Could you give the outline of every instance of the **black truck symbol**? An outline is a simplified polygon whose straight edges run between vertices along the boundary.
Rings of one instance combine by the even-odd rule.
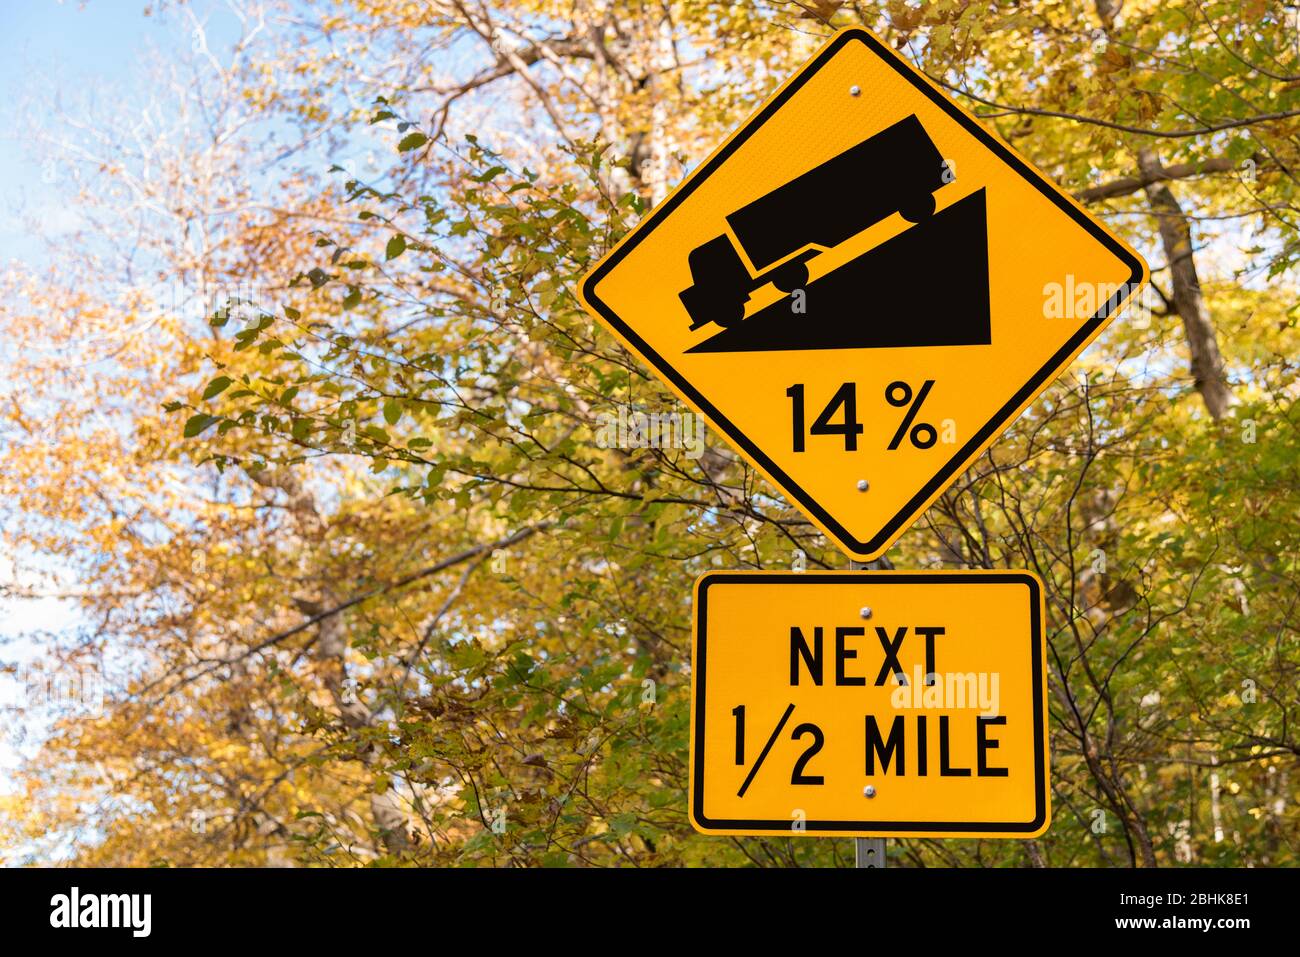
[[[728,329],[741,321],[751,293],[769,282],[786,294],[805,285],[809,277],[807,261],[896,212],[913,224],[929,218],[936,210],[933,192],[954,178],[915,114],[909,116],[726,216],[726,221],[757,274],[749,269],[726,232],[690,251],[688,259],[694,284],[678,294],[696,329],[713,321]]]

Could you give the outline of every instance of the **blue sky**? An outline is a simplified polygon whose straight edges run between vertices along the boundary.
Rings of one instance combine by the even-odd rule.
[[[126,99],[138,85],[137,61],[152,48],[165,50],[187,38],[178,25],[143,15],[144,0],[91,0],[87,3],[52,0],[5,0],[0,5],[0,260],[44,261],[44,244],[29,233],[23,217],[42,219],[45,232],[58,232],[59,218],[70,216],[49,166],[23,138],[21,117],[27,106],[73,100],[91,93],[100,104]],[[56,599],[0,601],[0,662],[27,662],[40,653],[39,643],[28,637],[38,629],[61,631],[75,629],[82,618],[73,603]],[[22,689],[22,675],[0,680],[0,707],[14,704]],[[0,737],[0,791],[18,755]],[[0,553],[0,581],[13,582],[12,557]],[[214,33],[220,30],[220,16],[213,16]],[[199,2],[199,10],[216,5]],[[21,564],[31,568],[30,556]]]
[[[21,134],[20,114],[29,97],[50,99],[66,90],[92,89],[100,85],[121,85],[130,81],[131,68],[150,34],[162,33],[137,11],[127,16],[122,2],[61,3],[56,0],[15,0],[0,6],[0,137],[0,259],[31,258],[37,245],[28,241],[20,217],[52,208],[58,199],[50,173]]]
[[[100,100],[109,102],[130,91],[137,80],[136,61],[152,47],[164,49],[177,41],[178,29],[143,14],[144,4],[126,0],[90,0],[86,3],[55,0],[6,0],[0,4],[0,259],[41,260],[42,244],[29,235],[21,215],[62,214],[63,203],[57,182],[53,182],[48,165],[22,134],[21,113],[28,105],[73,98],[92,90]],[[0,603],[0,635],[11,634],[27,619],[48,623],[51,610],[44,602],[28,602],[23,609],[16,603]],[[0,555],[0,569],[5,568],[5,556]]]
[[[41,258],[39,244],[32,242],[20,217],[34,215],[56,228],[59,217],[69,215],[60,202],[57,184],[50,182],[57,174],[24,139],[21,114],[29,106],[93,95],[100,104],[129,97],[139,82],[138,61],[151,50],[168,50],[188,38],[179,24],[144,14],[144,0],[5,0],[0,5],[0,260]],[[201,0],[192,5],[202,15],[209,12],[211,32],[219,38],[222,26],[232,23],[228,14],[223,16],[219,3]]]
[[[188,54],[191,37],[189,23],[174,11],[162,17],[143,15],[147,0],[90,0],[86,3],[51,0],[0,0],[0,263],[18,259],[34,266],[50,265],[59,252],[47,244],[67,236],[79,221],[76,206],[67,199],[75,184],[25,134],[30,116],[42,110],[85,116],[91,123],[116,119],[114,112],[148,100],[149,66],[155,55]],[[0,794],[13,787],[13,768],[39,745],[52,712],[42,711],[26,690],[30,667],[39,667],[46,639],[52,634],[67,636],[90,626],[76,602],[57,598],[0,600],[0,665],[18,666],[17,674],[0,674]],[[62,578],[64,588],[76,590],[76,574],[55,556],[11,555],[0,545],[0,584],[48,590],[51,583],[34,578],[33,571]],[[194,0],[189,6],[205,24],[209,47],[220,60],[238,35],[239,24],[219,0]],[[18,727],[6,721],[15,706],[25,704],[22,744],[4,731]],[[329,157],[307,154],[295,160],[325,168]],[[5,346],[0,341],[0,377],[3,373]],[[378,137],[375,142],[391,150],[391,144]]]

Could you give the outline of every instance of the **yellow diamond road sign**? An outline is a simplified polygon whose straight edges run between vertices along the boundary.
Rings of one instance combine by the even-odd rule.
[[[1050,819],[1042,591],[1038,578],[1021,571],[967,571],[959,572],[711,572],[697,581],[693,668],[690,817],[697,830],[711,834],[832,836],[1031,837],[1045,832]]]
[[[1147,267],[1138,255],[868,31],[843,29],[592,269],[581,286],[586,307],[849,554],[865,561],[881,554],[1065,367],[1146,282]]]

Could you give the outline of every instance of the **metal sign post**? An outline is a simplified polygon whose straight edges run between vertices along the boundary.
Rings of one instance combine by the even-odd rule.
[[[885,868],[887,864],[886,838],[855,838],[855,868]]]
[[[855,838],[855,868],[884,868],[888,866],[886,838]],[[869,562],[861,562],[850,560],[849,567],[853,570],[886,570],[894,567],[888,557],[882,555],[879,559]]]

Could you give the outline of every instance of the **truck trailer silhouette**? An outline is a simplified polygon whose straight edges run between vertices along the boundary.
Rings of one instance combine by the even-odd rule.
[[[687,255],[694,285],[678,294],[692,321],[692,331],[713,321],[726,328],[739,324],[751,293],[769,282],[785,294],[800,288],[809,280],[807,261],[898,211],[909,222],[919,223],[935,212],[933,192],[954,178],[915,114],[911,115],[726,216],[726,221],[752,267],[747,265],[726,232],[694,249]]]

